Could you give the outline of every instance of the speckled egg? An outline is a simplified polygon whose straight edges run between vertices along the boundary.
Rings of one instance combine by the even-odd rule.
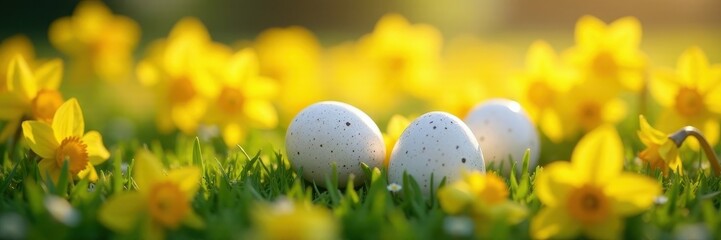
[[[483,157],[478,143],[469,128],[458,118],[448,113],[442,112],[429,112],[416,119],[404,130],[393,149],[391,155],[388,173],[389,182],[401,184],[403,180],[403,173],[405,172],[414,178],[425,195],[429,196],[431,188],[436,189],[444,177],[450,182],[459,180],[464,170],[485,170]],[[431,184],[431,174],[433,174],[433,184]]]
[[[286,137],[286,144],[287,156],[295,170],[302,173],[303,178],[319,185],[325,187],[325,176],[332,176],[332,164],[336,165],[338,175],[339,187],[345,187],[351,174],[355,176],[354,181],[356,185],[364,181],[365,177],[360,164],[365,162],[370,168],[382,166],[386,152],[385,145],[380,130],[370,117],[359,109],[345,103],[328,101],[314,104],[302,110],[292,121],[287,130]]]
[[[478,105],[471,110],[465,120],[466,123],[476,137],[483,150],[483,154],[487,164],[494,163],[497,168],[503,163],[503,173],[506,174],[510,172],[511,164],[509,157],[516,162],[518,171],[522,168],[523,155],[527,149],[530,149],[529,167],[534,168],[538,162],[540,145],[539,137],[535,127],[519,103],[511,100],[503,99],[492,99]]]

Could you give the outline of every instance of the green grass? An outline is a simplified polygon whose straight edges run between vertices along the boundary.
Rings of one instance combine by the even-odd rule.
[[[62,181],[57,183],[41,180],[36,164],[39,159],[23,145],[8,149],[9,143],[0,147],[3,158],[0,180],[0,221],[19,215],[27,237],[31,239],[95,239],[99,238],[138,239],[142,235],[137,231],[128,235],[117,235],[99,223],[97,217],[99,208],[109,196],[124,191],[134,191],[132,176],[134,150],[147,147],[169,168],[190,165],[201,167],[203,174],[201,189],[192,202],[193,209],[204,219],[207,228],[200,230],[185,227],[168,232],[168,237],[174,239],[212,239],[249,238],[254,226],[252,214],[259,204],[282,198],[307,201],[329,208],[341,226],[341,239],[466,239],[481,238],[504,239],[528,239],[530,220],[542,206],[533,193],[534,175],[542,168],[530,169],[525,163],[520,174],[511,174],[506,180],[510,189],[510,199],[528,207],[530,216],[518,225],[508,225],[500,221],[483,223],[490,230],[479,235],[455,236],[444,227],[449,217],[440,208],[437,198],[425,199],[413,178],[404,177],[403,189],[396,193],[388,192],[384,168],[375,182],[369,179],[359,186],[338,187],[331,175],[325,180],[329,187],[325,189],[299,177],[281,153],[255,149],[227,148],[215,140],[202,142],[195,138],[181,136],[164,145],[158,141],[145,145],[136,141],[122,142],[112,146],[112,158],[98,167],[100,178],[94,185],[85,181],[72,182]],[[683,176],[673,174],[664,179],[659,171],[652,171],[634,161],[629,152],[626,170],[645,174],[656,178],[663,183],[665,202],[660,202],[646,212],[626,219],[625,239],[668,239],[678,235],[686,236],[700,227],[716,238],[721,237],[721,210],[721,178],[709,175],[707,171],[688,170]],[[44,207],[49,195],[67,199],[77,212],[77,220],[57,219]],[[690,154],[684,158],[705,161],[699,154]],[[367,175],[373,175],[373,169],[363,168]],[[699,162],[688,161],[689,168]]]

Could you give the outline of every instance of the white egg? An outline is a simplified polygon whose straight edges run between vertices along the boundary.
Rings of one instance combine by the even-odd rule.
[[[429,196],[431,188],[436,189],[444,177],[448,183],[460,179],[462,171],[471,170],[485,171],[483,158],[478,143],[469,128],[459,118],[444,112],[429,112],[416,119],[404,130],[393,149],[391,155],[388,173],[389,182],[393,183],[402,184],[404,171],[414,178],[425,195]],[[431,175],[433,175],[433,184],[430,183]]]
[[[382,166],[386,153],[385,145],[380,130],[370,117],[359,109],[345,103],[328,101],[314,104],[302,110],[292,121],[286,133],[286,144],[287,156],[296,171],[302,171],[303,178],[325,188],[325,177],[332,175],[332,165],[335,164],[338,175],[338,183],[339,187],[345,187],[351,174],[355,176],[354,181],[356,185],[364,181],[365,176],[360,164],[365,162],[370,168]]]
[[[520,104],[514,101],[505,99],[492,99],[478,105],[471,110],[465,120],[466,123],[476,137],[483,150],[483,155],[487,164],[495,163],[496,169],[503,164],[503,173],[507,174],[510,172],[511,164],[510,159],[516,162],[518,172],[522,167],[523,157],[526,149],[530,149],[529,167],[534,168],[538,162],[540,146],[540,142],[537,130]]]

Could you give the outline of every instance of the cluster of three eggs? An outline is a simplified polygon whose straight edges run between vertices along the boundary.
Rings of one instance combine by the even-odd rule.
[[[427,194],[440,183],[443,178],[449,181],[458,180],[463,171],[472,170],[485,171],[485,161],[499,163],[509,159],[520,160],[526,149],[531,149],[532,155],[530,163],[534,165],[538,157],[539,141],[535,128],[517,103],[513,101],[498,99],[482,103],[469,113],[465,122],[450,114],[443,112],[429,112],[415,119],[403,132],[392,150],[388,167],[388,181],[401,184],[404,172],[414,178],[423,192]],[[360,163],[373,167],[381,167],[386,157],[386,150],[380,130],[372,119],[362,111],[348,104],[337,102],[320,102],[305,108],[293,119],[286,133],[286,148],[288,157],[295,170],[301,172],[304,179],[324,187],[325,177],[332,173],[334,164],[338,175],[338,186],[344,186],[352,174],[356,185],[365,179]]]

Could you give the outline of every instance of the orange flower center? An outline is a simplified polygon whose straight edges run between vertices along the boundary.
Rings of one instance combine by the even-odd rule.
[[[541,108],[548,107],[552,105],[555,100],[554,93],[552,89],[545,83],[541,81],[534,81],[530,86],[528,90],[527,95],[531,103]]]
[[[149,202],[150,204],[149,211],[154,220],[169,228],[177,228],[190,210],[190,206],[185,195],[181,190],[177,184],[170,182],[161,182],[154,185],[150,191]]]
[[[585,224],[592,224],[597,223],[607,218],[611,211],[609,201],[600,188],[592,185],[584,185],[579,188],[573,190],[569,193],[567,207],[571,216]]]
[[[63,98],[60,92],[54,90],[42,89],[37,93],[36,97],[32,100],[31,104],[31,108],[32,114],[35,119],[49,123],[52,122],[53,117],[56,111],[63,102]]]
[[[490,205],[494,205],[502,202],[506,200],[509,194],[508,188],[503,180],[495,175],[489,174],[486,178],[486,185],[484,189],[480,193],[480,198],[483,199],[486,204]]]
[[[592,65],[592,69],[597,76],[607,77],[611,77],[616,76],[618,71],[619,67],[613,55],[606,51],[601,51],[603,52],[598,53],[593,60]]]
[[[69,167],[69,171],[74,175],[85,169],[89,160],[87,149],[87,145],[77,136],[71,136],[64,139],[59,146],[56,151],[56,161],[59,166],[63,166],[64,162],[68,160]]]
[[[244,102],[244,97],[241,91],[235,88],[225,86],[222,90],[220,95],[218,99],[218,106],[225,112],[229,114],[234,114],[241,110]]]
[[[192,99],[197,93],[196,89],[190,79],[186,78],[180,78],[173,81],[172,82],[169,88],[169,97],[172,103],[186,103]]]
[[[691,117],[696,116],[701,113],[704,109],[704,104],[702,95],[695,89],[685,87],[681,88],[676,96],[675,100],[676,106],[675,104],[676,109],[682,116],[687,117]]]
[[[653,144],[647,147],[646,149],[639,153],[638,157],[643,161],[648,163],[652,169],[661,169],[665,175],[668,169],[667,164],[664,160],[659,153],[659,145]]]
[[[579,121],[584,130],[589,131],[600,125],[602,122],[601,107],[599,103],[593,102],[584,102],[579,106],[578,113]]]

